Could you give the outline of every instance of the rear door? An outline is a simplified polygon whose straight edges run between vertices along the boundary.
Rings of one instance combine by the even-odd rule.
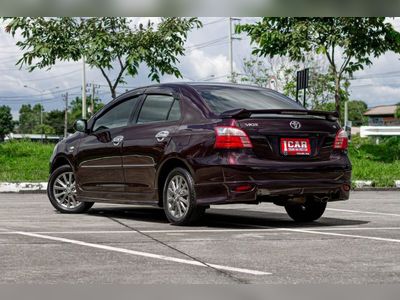
[[[132,113],[135,107],[138,103],[139,97],[136,97],[124,99],[107,109],[95,119],[93,125],[89,134],[82,138],[76,158],[78,163],[76,172],[78,185],[82,193],[89,193],[85,196],[91,197],[110,198],[109,194],[103,192],[124,192],[125,182],[122,166],[122,159],[121,155],[124,131],[132,117]],[[93,192],[101,192],[99,195]]]
[[[153,88],[146,91],[145,95],[135,117],[136,122],[124,130],[124,141],[122,151],[122,158],[126,184],[126,192],[131,193],[134,200],[154,201],[156,195],[155,184],[156,170],[157,166],[164,156],[165,150],[178,127],[180,123],[181,115],[181,102],[178,95],[172,89],[164,88]]]

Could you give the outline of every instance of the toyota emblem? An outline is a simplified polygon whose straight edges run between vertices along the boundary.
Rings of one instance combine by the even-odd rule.
[[[297,121],[291,121],[289,124],[291,128],[296,129],[300,129],[301,125],[301,123]]]

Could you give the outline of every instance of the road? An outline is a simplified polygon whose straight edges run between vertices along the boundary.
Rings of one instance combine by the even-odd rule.
[[[155,208],[98,204],[94,206],[88,214],[78,215],[59,214],[50,205],[45,194],[0,194],[0,283],[256,283],[400,283],[400,192],[386,191],[382,192],[353,192],[349,201],[328,204],[328,208],[323,217],[317,222],[299,225],[291,221],[282,208],[272,204],[215,206],[209,209],[203,222],[196,226],[188,227],[178,227],[168,224],[162,210]]]

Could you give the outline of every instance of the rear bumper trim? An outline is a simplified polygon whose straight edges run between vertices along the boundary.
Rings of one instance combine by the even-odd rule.
[[[215,204],[241,203],[268,202],[273,202],[276,197],[287,197],[287,198],[306,195],[328,195],[331,201],[347,200],[349,197],[349,190],[345,188],[350,185],[350,179],[342,179],[340,180],[326,180],[317,182],[314,180],[268,181],[250,181],[232,182],[205,184],[199,184],[195,186],[198,204],[202,205]],[[243,192],[235,192],[235,188],[240,185],[251,185],[255,186],[252,190]]]

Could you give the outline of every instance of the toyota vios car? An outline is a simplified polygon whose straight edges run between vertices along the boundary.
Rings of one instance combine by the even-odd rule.
[[[53,206],[62,213],[81,213],[86,211],[96,202],[128,204],[156,205],[162,207],[169,221],[177,225],[188,224],[199,219],[210,205],[222,204],[271,202],[284,207],[291,218],[297,221],[313,221],[322,216],[328,201],[348,200],[351,180],[351,164],[347,155],[348,137],[338,123],[336,113],[307,110],[295,101],[270,89],[241,85],[209,83],[174,83],[149,86],[128,92],[109,103],[89,120],[78,120],[75,124],[76,133],[58,144],[51,158],[51,174],[48,187],[48,196]]]

